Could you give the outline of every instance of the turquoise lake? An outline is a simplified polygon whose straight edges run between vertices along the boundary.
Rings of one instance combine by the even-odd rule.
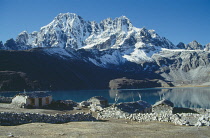
[[[102,96],[108,99],[109,103],[114,103],[117,96],[118,100],[117,103],[122,102],[130,102],[140,100],[140,99],[148,102],[151,104],[153,104],[163,98],[167,99],[173,102],[175,106],[175,107],[198,108],[210,108],[210,87],[189,87],[187,88],[159,88],[137,89],[132,89],[110,90],[81,90],[59,91],[53,91],[48,93],[52,94],[54,100],[73,100],[77,102],[85,101],[94,96]],[[0,95],[10,97],[15,95],[19,92],[2,92]]]

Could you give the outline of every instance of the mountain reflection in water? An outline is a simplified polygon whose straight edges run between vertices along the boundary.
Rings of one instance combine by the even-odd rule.
[[[175,107],[194,108],[210,108],[210,88],[208,87],[193,87],[191,88],[184,88],[156,89],[149,89],[129,90],[111,90],[110,89],[109,94],[111,98],[115,98],[116,96],[120,99],[117,101],[125,101],[140,100],[140,98],[145,101],[150,102],[148,103],[153,104],[159,100],[163,98],[167,99],[173,102]],[[140,97],[139,98],[139,93],[142,96]]]

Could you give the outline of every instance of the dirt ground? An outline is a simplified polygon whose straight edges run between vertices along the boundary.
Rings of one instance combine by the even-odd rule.
[[[12,134],[15,137],[42,138],[55,137],[53,138],[64,137],[91,137],[89,138],[96,137],[119,137],[123,138],[134,137],[149,137],[154,138],[161,137],[168,137],[172,138],[174,137],[187,138],[210,137],[210,127],[198,127],[180,126],[176,126],[173,124],[169,123],[151,122],[147,123],[129,122],[125,120],[108,120],[110,121],[98,122],[71,122],[63,124],[57,124],[37,123],[25,124],[17,126],[0,126],[0,137],[7,137]]]
[[[61,124],[36,123],[25,124],[16,126],[0,126],[0,137],[4,138],[12,136],[20,138],[22,137],[35,138],[39,137],[40,138],[46,138],[53,137],[55,138],[62,137],[66,138],[71,137],[86,137],[90,138],[95,137],[119,137],[123,138],[134,137],[149,137],[154,138],[161,137],[171,137],[169,138],[177,137],[175,138],[183,137],[187,138],[210,137],[210,127],[178,126],[171,123],[151,122],[142,123],[130,121],[122,119],[116,120],[118,119],[108,119],[110,120],[105,120],[93,122],[72,122]],[[88,109],[69,111],[64,111],[37,109],[25,109],[13,108],[7,104],[0,104],[0,112],[34,112],[51,114],[58,113],[72,113],[82,111],[88,112]]]

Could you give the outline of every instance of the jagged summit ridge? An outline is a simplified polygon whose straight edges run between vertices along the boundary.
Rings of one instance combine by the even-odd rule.
[[[174,48],[175,46],[167,39],[156,34],[154,30],[148,30],[145,28],[137,28],[133,26],[131,22],[126,16],[122,16],[114,19],[108,18],[98,23],[94,21],[86,21],[81,17],[73,13],[61,13],[57,16],[56,16],[52,22],[45,26],[41,27],[40,31],[31,33],[23,32],[19,34],[16,40],[20,47],[25,46],[29,48],[38,47],[52,47],[71,48],[78,49],[82,48],[89,49],[106,49],[115,48],[113,49],[122,48],[127,49],[131,47],[141,48],[151,46],[149,47],[160,46],[166,48]]]

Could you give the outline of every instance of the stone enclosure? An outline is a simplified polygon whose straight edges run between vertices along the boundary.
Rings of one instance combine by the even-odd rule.
[[[38,122],[47,123],[65,123],[75,121],[96,121],[96,117],[95,119],[90,113],[84,113],[68,114],[57,114],[53,115],[49,114],[29,113],[19,113],[5,112],[1,112],[0,115],[0,125],[6,126],[11,125],[17,125],[29,123],[34,123]]]
[[[131,113],[125,112],[119,109],[119,108],[115,106],[111,106],[109,107],[102,109],[104,110],[98,111],[97,118],[98,119],[106,119],[110,118],[119,119],[125,119],[133,121],[144,122],[150,122],[154,121],[165,122],[170,122],[175,124],[176,125],[196,126],[210,126],[210,110],[206,110],[206,112],[201,114],[197,113],[184,113],[170,114],[162,112],[163,113]]]

